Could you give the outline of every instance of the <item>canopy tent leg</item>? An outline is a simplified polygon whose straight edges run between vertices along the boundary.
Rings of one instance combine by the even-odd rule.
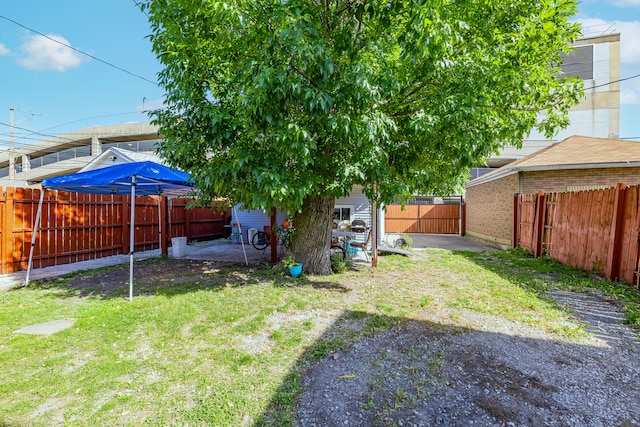
[[[158,225],[159,243],[160,255],[162,255],[162,216],[161,201],[161,197],[163,196],[158,195],[157,197],[158,211]]]
[[[236,218],[236,224],[238,224],[238,230],[240,237],[241,242],[245,260],[245,263],[248,267],[248,261],[242,233],[242,231],[238,216],[237,209],[234,205],[233,210],[234,211]]]
[[[39,202],[31,241],[30,254],[29,253],[28,267],[25,280],[25,287],[29,284],[30,277],[30,273],[32,268],[32,264],[35,244],[39,225],[41,217],[44,195],[46,189],[42,187],[40,194]]]
[[[132,302],[133,294],[133,272],[135,237],[135,203],[136,181],[136,175],[132,176],[131,191],[131,198],[130,237],[130,266],[129,283],[130,281],[129,298],[130,302]]]

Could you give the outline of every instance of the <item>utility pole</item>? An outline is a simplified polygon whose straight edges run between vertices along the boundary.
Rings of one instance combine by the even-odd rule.
[[[15,109],[10,107],[9,141],[9,186],[13,187],[15,183],[15,161],[14,134],[15,122],[14,117]],[[32,116],[40,115],[27,111],[17,110],[20,112],[26,113]],[[25,156],[23,156],[22,167],[25,168]]]
[[[10,108],[10,116],[9,139],[9,186],[14,187],[15,173],[14,144],[14,108]]]

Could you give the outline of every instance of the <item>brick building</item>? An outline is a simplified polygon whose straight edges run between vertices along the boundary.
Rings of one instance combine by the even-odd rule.
[[[613,139],[577,136],[572,136],[562,141],[500,168],[469,182],[466,187],[466,231],[468,235],[500,246],[510,246],[512,239],[513,217],[513,195],[517,193],[558,192],[587,190],[612,187],[621,182],[631,185],[640,185],[640,142]]]

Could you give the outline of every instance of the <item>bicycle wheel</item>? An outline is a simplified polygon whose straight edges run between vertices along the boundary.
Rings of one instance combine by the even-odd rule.
[[[258,231],[253,237],[251,243],[255,249],[260,250],[264,250],[268,245],[269,244],[266,233],[262,232],[263,231]]]
[[[345,259],[346,255],[345,251],[343,247],[339,245],[331,245],[330,250],[330,258],[334,259],[334,256],[338,257],[341,259]]]
[[[394,243],[393,247],[396,248],[400,248],[407,245],[405,239],[401,238],[398,238],[398,239],[394,241]]]

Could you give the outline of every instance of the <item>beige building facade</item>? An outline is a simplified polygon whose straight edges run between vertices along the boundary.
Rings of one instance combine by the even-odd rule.
[[[524,157],[574,135],[580,135],[601,138],[619,138],[620,120],[620,34],[611,34],[579,39],[574,43],[575,51],[564,58],[563,72],[581,78],[584,82],[584,96],[578,105],[572,108],[569,114],[570,124],[567,128],[562,130],[552,139],[548,139],[542,134],[534,130],[523,141],[521,148],[509,146],[502,149],[500,153],[487,160],[487,165],[491,168],[500,167]]]
[[[158,127],[148,122],[139,122],[108,126],[94,127],[56,136],[31,144],[20,146],[14,149],[13,153],[6,151],[0,154],[0,187],[24,187],[37,186],[45,178],[78,172],[111,148],[124,150],[129,156],[146,155],[152,156],[161,138],[158,134]],[[121,152],[115,151],[113,160],[122,160]],[[12,154],[15,164],[12,171],[9,159]]]

